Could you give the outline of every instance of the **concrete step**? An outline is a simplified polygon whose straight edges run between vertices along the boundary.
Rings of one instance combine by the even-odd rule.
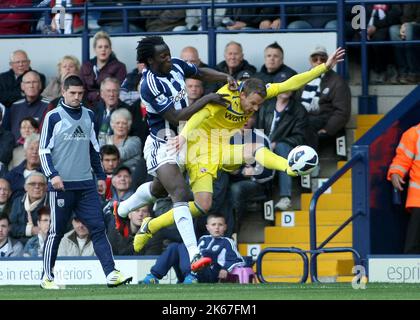
[[[344,177],[345,178],[340,178],[324,193],[347,193],[352,192],[352,181],[350,178]],[[316,178],[312,179],[312,192],[316,192],[315,191],[322,186],[322,184],[329,178]],[[337,168],[335,168],[335,171],[337,171]]]
[[[310,242],[310,234],[308,226],[298,226],[286,228],[287,227],[273,226],[269,226],[264,229],[264,243],[268,244],[271,243],[299,242]],[[345,228],[330,241],[330,243],[343,242],[352,242],[352,225],[350,224]],[[321,241],[325,240],[329,236],[337,229],[338,225],[334,226],[317,226],[317,238]]]
[[[384,115],[382,114],[372,114],[368,115],[357,115],[357,128],[362,127],[371,127],[375,124],[380,120],[382,119]]]
[[[298,248],[302,250],[309,250],[310,246],[309,242],[295,242],[287,241],[289,242],[275,243],[238,243],[238,250],[242,256],[246,256],[250,255],[251,248],[255,248],[256,244],[262,250],[268,248],[288,248],[293,247]],[[352,247],[352,241],[342,242],[329,243],[325,246],[326,248],[339,247]],[[319,241],[316,245],[319,245],[323,242]],[[283,253],[276,255],[282,255]]]
[[[317,226],[336,226],[342,224],[346,220],[352,215],[352,211],[350,210],[336,209],[338,210],[317,210],[316,214],[316,218]],[[286,211],[284,212],[276,212],[275,217],[275,226],[282,226],[282,222],[289,220],[284,218],[285,215],[290,215],[292,213],[294,217],[294,226],[306,226],[309,228],[309,211]],[[293,228],[292,227],[283,226],[285,228]],[[283,225],[288,225],[287,223],[283,223]]]
[[[338,193],[336,194],[324,194],[319,197],[317,204],[317,210],[334,210],[338,209],[343,210],[352,210],[352,197],[351,193]],[[301,194],[301,210],[305,211],[309,211],[309,205],[312,198],[312,194]]]

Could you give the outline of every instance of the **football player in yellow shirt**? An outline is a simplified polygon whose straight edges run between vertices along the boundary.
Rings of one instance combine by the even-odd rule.
[[[298,176],[289,167],[285,158],[279,156],[272,152],[261,143],[247,143],[239,145],[228,144],[230,139],[248,120],[261,106],[265,99],[269,99],[283,92],[296,90],[313,79],[318,77],[333,67],[339,62],[343,60],[344,49],[338,48],[329,58],[326,63],[320,65],[306,72],[294,76],[282,83],[271,83],[266,85],[259,79],[250,78],[240,83],[238,91],[230,91],[226,85],[217,91],[230,102],[229,108],[222,108],[209,104],[190,118],[178,137],[170,138],[169,145],[175,152],[179,152],[185,144],[187,145],[185,166],[189,175],[189,182],[194,194],[194,202],[189,203],[190,211],[194,217],[208,212],[212,204],[213,182],[217,175],[218,170],[233,171],[245,163],[254,159],[266,168],[287,172],[290,176]],[[154,219],[145,219],[139,233],[135,236],[134,243],[135,251],[139,252],[155,232],[174,223],[173,214],[173,208],[167,212]]]

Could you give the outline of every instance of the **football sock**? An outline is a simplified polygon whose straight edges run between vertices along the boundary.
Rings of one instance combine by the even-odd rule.
[[[266,168],[280,171],[284,171],[288,168],[288,164],[287,159],[277,155],[265,147],[260,147],[262,148],[257,149],[255,153],[255,158],[257,162],[258,162]]]
[[[174,215],[173,213],[174,218],[177,228],[186,247],[189,255],[190,261],[192,260],[195,255],[199,252],[197,245],[197,241],[194,229],[192,217],[188,207],[188,203],[184,202],[179,202],[174,204]]]
[[[127,217],[128,213],[132,211],[142,207],[148,204],[156,201],[156,199],[151,193],[150,189],[152,182],[146,182],[138,187],[135,193],[126,200],[121,202],[118,207],[118,215],[124,218]]]
[[[149,231],[153,234],[157,232],[159,230],[163,228],[168,227],[174,224],[174,212],[175,206],[174,209],[169,210],[163,214],[149,221],[148,227]],[[205,213],[195,202],[191,201],[189,202],[188,203],[188,207],[190,212],[193,217],[197,217],[201,215],[205,215]]]

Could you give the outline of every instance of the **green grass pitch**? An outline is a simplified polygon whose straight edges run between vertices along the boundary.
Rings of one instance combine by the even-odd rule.
[[[330,284],[252,284],[248,285],[234,284],[206,284],[184,285],[131,285],[115,288],[108,288],[104,285],[68,286],[63,290],[44,290],[35,286],[0,286],[0,300],[208,300],[329,300],[378,300],[420,299],[419,284],[390,284],[368,283],[365,289],[353,289],[350,283],[332,283]]]

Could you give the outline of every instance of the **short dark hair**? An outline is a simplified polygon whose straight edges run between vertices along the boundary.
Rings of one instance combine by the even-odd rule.
[[[137,52],[137,62],[139,63],[143,63],[149,66],[148,59],[153,57],[155,53],[155,47],[159,45],[167,45],[161,36],[149,36],[151,37],[146,37],[144,38],[140,41],[138,41]]]
[[[28,117],[24,117],[24,118],[20,120],[19,124],[19,128],[23,122],[26,121],[30,122],[31,126],[38,130],[39,128],[39,124],[33,117],[29,116]]]
[[[83,82],[79,76],[75,75],[71,75],[67,77],[66,77],[63,83],[63,86],[64,90],[68,90],[70,86],[83,86]]]
[[[265,49],[272,48],[272,49],[276,49],[280,50],[283,55],[284,55],[284,52],[281,46],[275,41],[275,42],[268,45]]]
[[[224,220],[226,224],[226,219],[224,215],[220,213],[211,213],[207,215],[207,221],[206,219],[207,223],[211,218],[220,218],[224,219]]]
[[[106,155],[116,155],[119,160],[120,158],[120,153],[118,149],[115,145],[110,144],[106,144],[101,147],[100,150],[101,159],[103,159],[103,156]]]
[[[7,220],[9,225],[11,224],[10,221],[10,219],[7,213],[4,213],[0,214],[0,221],[3,220]]]
[[[267,95],[266,87],[263,81],[263,80],[256,78],[249,78],[242,82],[240,86],[240,91],[245,93],[246,96],[249,96],[251,94],[256,93],[262,97],[265,98]]]

